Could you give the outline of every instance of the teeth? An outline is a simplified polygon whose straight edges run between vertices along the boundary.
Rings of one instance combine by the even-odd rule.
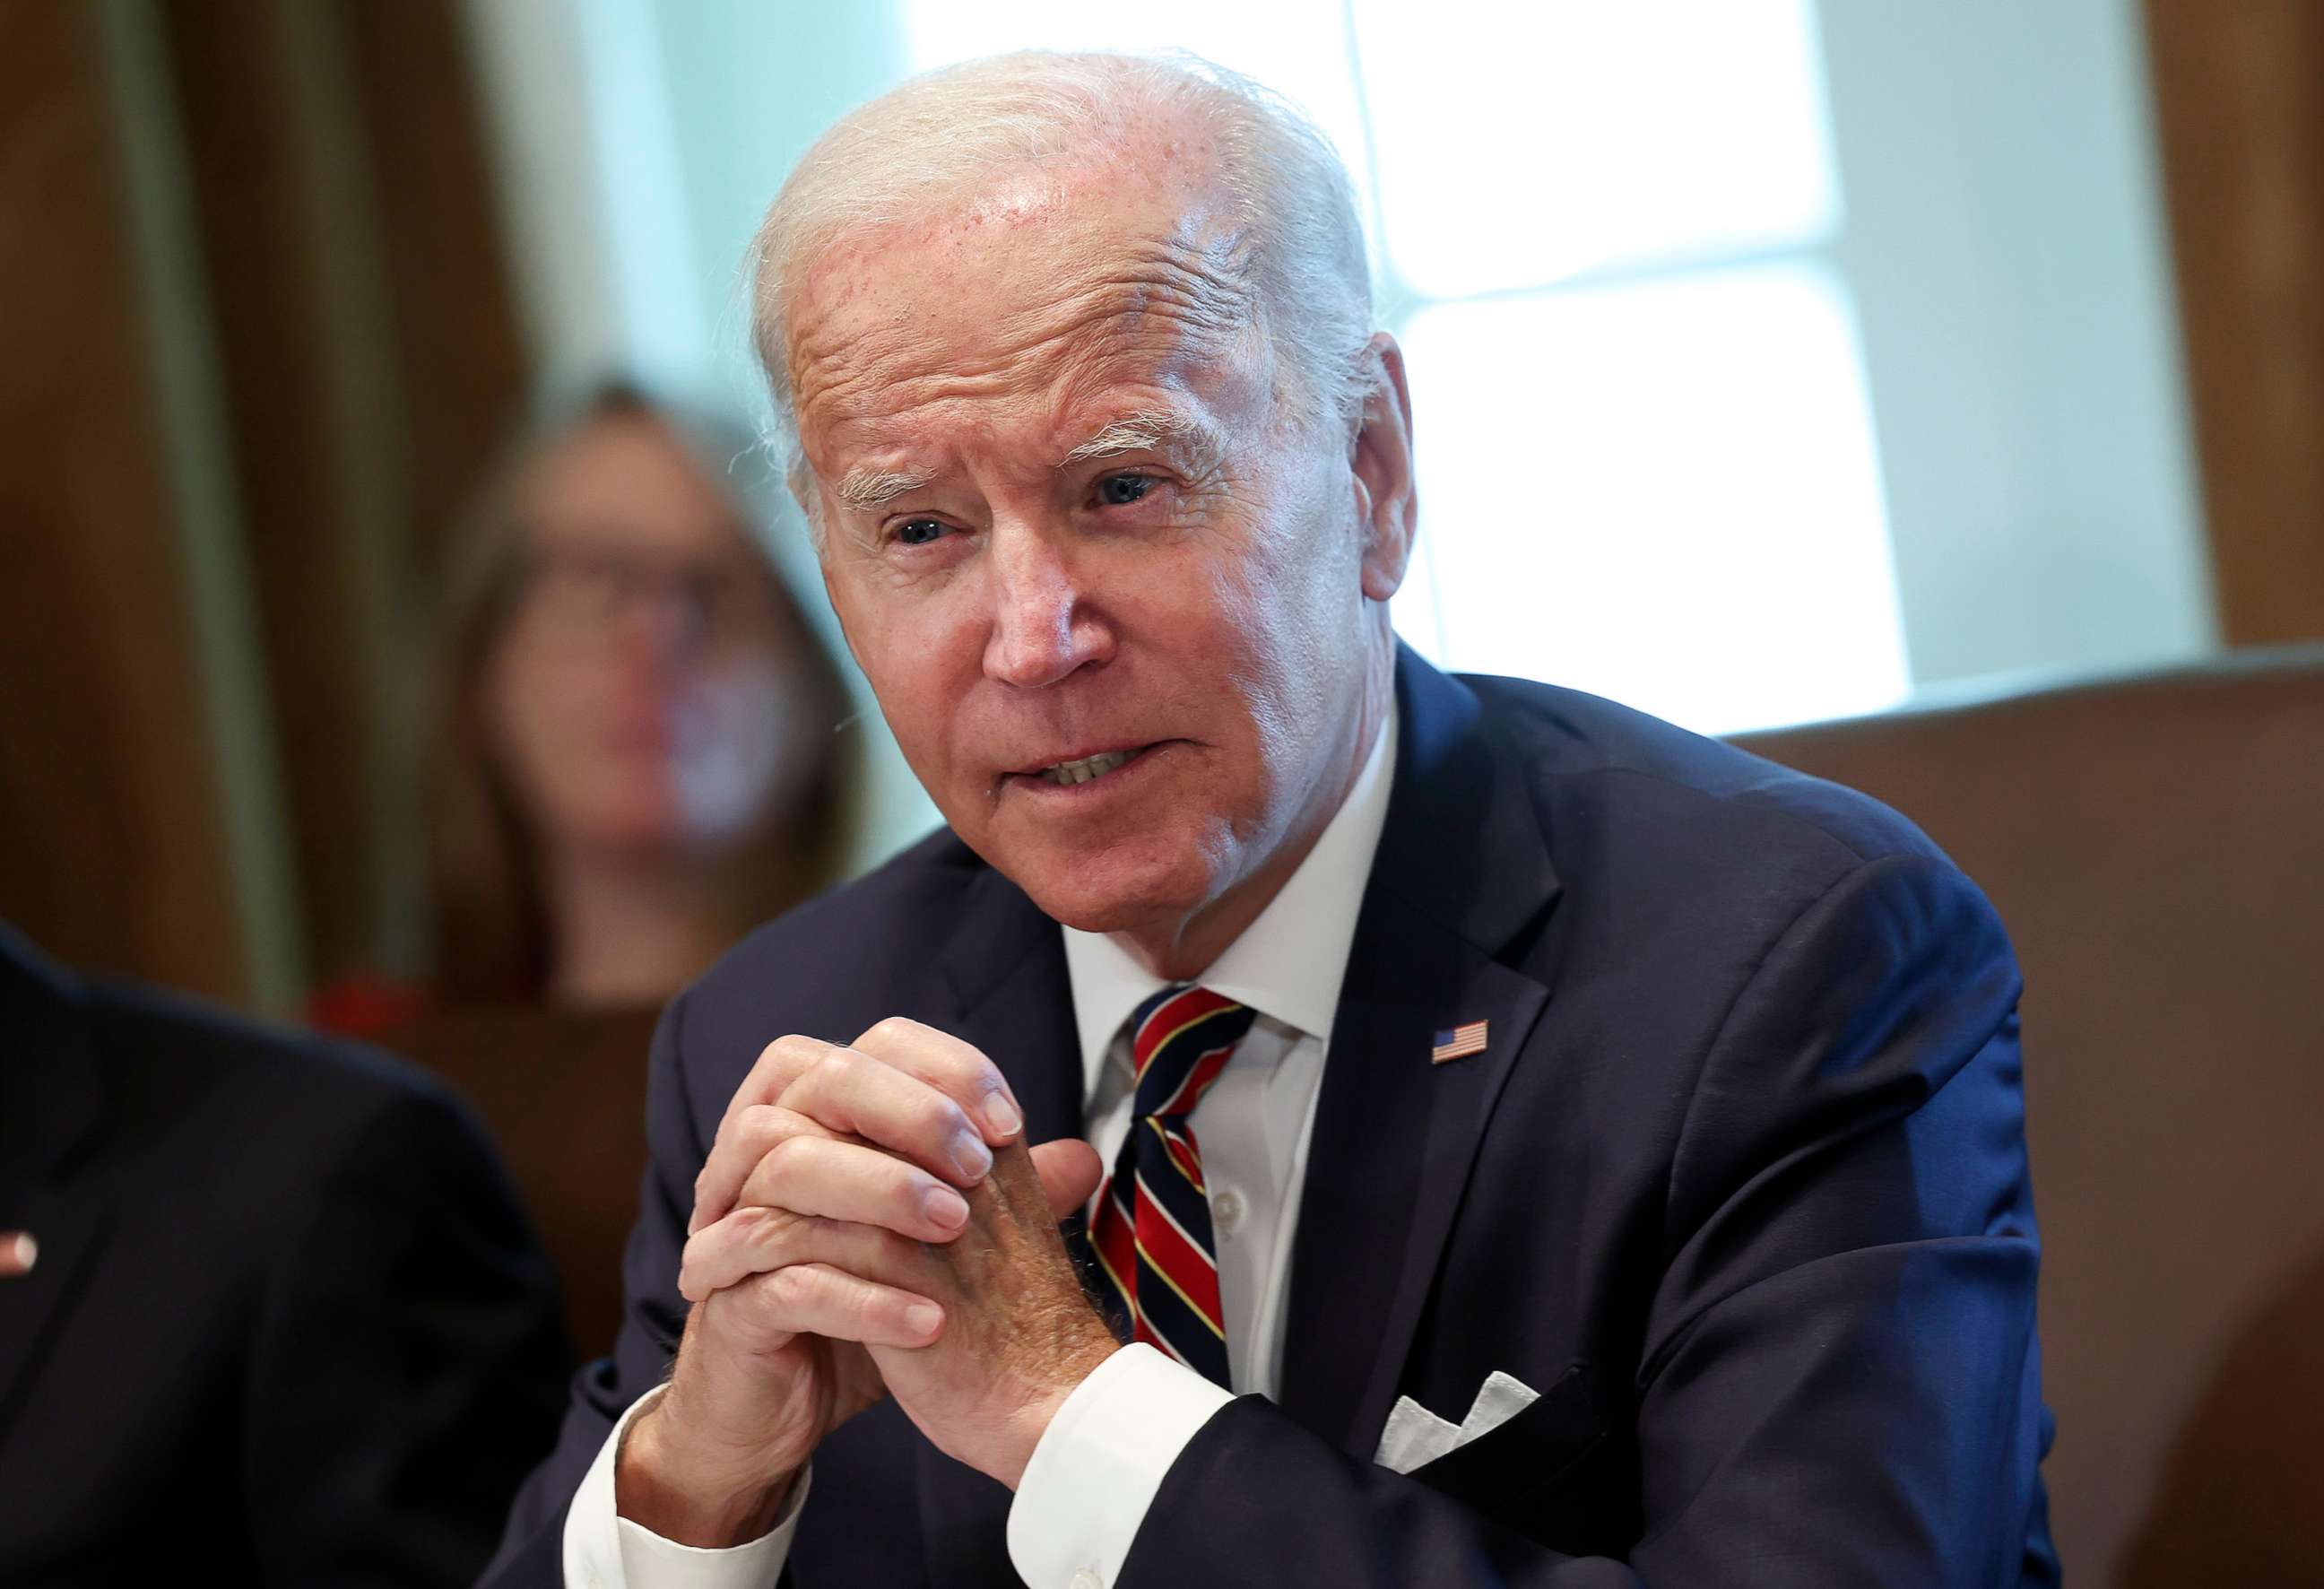
[[[1060,763],[1041,770],[1040,775],[1054,783],[1065,786],[1085,783],[1121,766],[1133,757],[1133,752],[1122,751],[1104,753],[1078,761]]]

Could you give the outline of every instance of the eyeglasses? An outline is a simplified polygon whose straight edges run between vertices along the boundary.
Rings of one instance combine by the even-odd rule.
[[[558,633],[577,638],[596,638],[611,633],[629,615],[644,606],[675,607],[683,614],[689,634],[716,649],[770,639],[776,625],[776,605],[768,573],[742,556],[693,559],[658,558],[599,543],[536,547],[526,556],[519,591],[520,608]]]

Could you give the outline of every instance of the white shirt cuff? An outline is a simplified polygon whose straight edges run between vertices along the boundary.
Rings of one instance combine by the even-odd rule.
[[[1234,1399],[1231,1394],[1148,1344],[1135,1343],[1114,1353],[1070,1394],[1042,1436],[1022,1475],[1007,1522],[1007,1542],[1011,1563],[1030,1589],[1106,1589],[1114,1583],[1165,1474],[1204,1424]]]
[[[667,1540],[639,1523],[617,1516],[614,1470],[619,1445],[630,1423],[661,1393],[659,1386],[635,1400],[616,1423],[577,1489],[567,1513],[561,1546],[565,1584],[577,1589],[772,1589],[781,1573],[812,1477],[811,1466],[800,1473],[781,1518],[767,1535],[738,1547],[706,1549]]]

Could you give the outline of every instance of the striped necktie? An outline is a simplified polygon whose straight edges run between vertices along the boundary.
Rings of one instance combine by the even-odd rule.
[[[1090,1239],[1111,1293],[1110,1308],[1118,1335],[1153,1344],[1223,1388],[1231,1390],[1208,1199],[1197,1143],[1187,1120],[1255,1019],[1255,1011],[1198,987],[1181,985],[1164,989],[1143,1003],[1130,1017],[1136,1089],[1131,1122],[1111,1175],[1100,1189]]]

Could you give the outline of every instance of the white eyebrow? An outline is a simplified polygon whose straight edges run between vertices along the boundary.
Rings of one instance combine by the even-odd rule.
[[[1157,410],[1130,414],[1110,423],[1093,436],[1068,451],[1056,466],[1062,469],[1076,464],[1131,452],[1156,449],[1167,442],[1178,441],[1201,455],[1204,462],[1211,461],[1219,448],[1213,427],[1185,413]]]
[[[873,511],[907,494],[920,489],[928,483],[928,476],[899,471],[882,471],[861,468],[849,471],[835,488],[835,494],[844,503],[860,511]]]

